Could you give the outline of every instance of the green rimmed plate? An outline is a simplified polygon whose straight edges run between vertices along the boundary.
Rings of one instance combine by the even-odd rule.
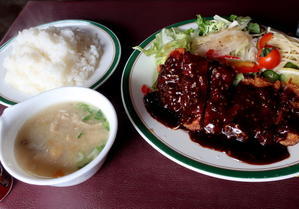
[[[87,20],[61,20],[43,24],[36,27],[41,28],[46,28],[51,26],[60,27],[73,28],[77,28],[83,31],[94,34],[100,39],[100,43],[103,49],[103,53],[101,57],[99,65],[91,77],[87,80],[83,86],[84,87],[95,89],[104,83],[112,74],[115,70],[119,62],[121,54],[121,46],[119,41],[117,37],[110,29],[103,25],[96,22],[91,21]],[[32,96],[32,95],[25,94],[11,87],[4,82],[4,77],[6,72],[2,65],[4,59],[11,51],[14,38],[12,38],[0,47],[0,103],[7,106],[15,104],[25,100]]]
[[[153,57],[148,57],[136,50],[131,55],[126,64],[122,76],[121,89],[123,104],[131,122],[142,137],[159,152],[170,159],[183,166],[200,173],[223,179],[248,182],[260,182],[280,180],[294,177],[299,175],[299,144],[289,148],[290,157],[282,161],[266,165],[256,165],[248,164],[230,157],[224,153],[205,148],[192,141],[184,130],[173,130],[166,127],[151,117],[145,108],[143,101],[143,95],[141,91],[142,85],[146,85],[151,86],[156,69]],[[187,20],[168,27],[179,27],[183,29],[187,29],[196,26],[193,20]],[[141,48],[148,47],[155,37],[156,32],[140,44]]]

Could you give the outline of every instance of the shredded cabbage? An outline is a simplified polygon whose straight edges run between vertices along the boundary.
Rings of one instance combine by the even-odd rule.
[[[256,33],[260,31],[259,25],[255,23],[251,23],[251,17],[244,17],[233,15],[229,16],[227,19],[220,16],[216,15],[211,19],[207,19],[198,14],[196,22],[198,27],[195,29],[184,30],[177,28],[163,28],[156,36],[148,48],[144,49],[138,46],[132,48],[142,52],[146,55],[149,56],[153,55],[157,65],[164,64],[171,51],[177,48],[185,48],[187,51],[192,51],[198,54],[204,55],[199,51],[205,51],[209,49],[213,49],[217,50],[224,55],[234,55],[239,57],[242,59],[255,61],[256,53],[256,40],[252,39],[248,32]],[[223,47],[215,46],[208,47],[209,44],[202,44],[209,41],[200,39],[201,36],[203,38],[210,35],[212,39],[217,37],[221,39],[223,36],[225,40],[220,40],[229,45]],[[232,30],[238,30],[230,36],[227,32]],[[216,42],[208,38],[211,43]],[[236,36],[240,38],[235,42]],[[191,50],[191,45],[193,39],[193,45]],[[223,30],[226,32],[222,34]],[[215,34],[215,37],[211,36]],[[201,47],[197,49],[196,47]]]
[[[228,28],[232,28],[237,26],[242,30],[247,28],[252,18],[248,17],[244,17],[232,15],[227,19],[224,18],[217,15],[214,16],[213,19],[209,20],[202,17],[200,16],[202,15],[197,15],[197,19],[196,22],[198,26],[199,34],[200,36],[204,36],[209,34],[212,33],[218,32]],[[256,28],[260,26],[259,25],[255,23],[255,27],[253,31],[258,32],[260,31]],[[253,26],[251,25],[250,29]]]
[[[225,29],[216,33],[212,33],[205,36],[199,36],[195,37],[192,41],[192,53],[196,54],[204,57],[209,50],[214,50],[218,56],[232,55],[238,57],[242,60],[252,61],[256,61],[256,56],[257,52],[256,43],[257,39],[253,39],[251,35],[248,34],[248,32],[243,31],[238,27],[231,28]]]
[[[270,45],[275,47],[279,49],[281,56],[281,60],[280,64],[273,70],[278,70],[285,67],[284,66],[289,62],[296,66],[299,66],[299,39],[292,37],[278,31],[268,28],[267,31],[273,33],[273,38],[267,43]]]
[[[144,49],[139,46],[133,47],[133,49],[136,49],[142,52],[147,56],[154,55],[156,62],[157,65],[162,64],[165,62],[171,51],[172,51],[177,48],[184,48],[190,51],[190,47],[192,36],[194,33],[194,29],[183,30],[178,28],[170,28],[168,29],[164,28],[158,33],[148,49]]]

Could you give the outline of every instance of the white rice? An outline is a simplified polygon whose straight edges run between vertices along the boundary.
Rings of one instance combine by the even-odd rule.
[[[24,30],[18,34],[13,43],[11,54],[5,58],[3,65],[6,69],[5,82],[17,89],[28,94],[36,94],[46,90],[64,86],[82,86],[86,80],[90,77],[98,66],[102,50],[99,39],[95,36],[83,32],[77,29],[51,27],[47,29],[42,29],[32,28]]]

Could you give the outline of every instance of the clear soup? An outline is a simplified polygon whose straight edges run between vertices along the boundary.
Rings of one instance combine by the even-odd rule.
[[[51,106],[45,109],[26,121],[18,133],[15,145],[15,153],[17,161],[22,168],[31,174],[42,177],[53,178],[60,177],[71,173],[85,166],[97,156],[105,146],[109,133],[109,123],[101,111],[93,106],[83,103],[73,102],[69,102]]]

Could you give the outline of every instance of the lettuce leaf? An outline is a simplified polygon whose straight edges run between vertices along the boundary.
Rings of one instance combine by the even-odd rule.
[[[132,48],[142,52],[146,55],[149,56],[154,55],[156,62],[157,65],[162,64],[165,62],[170,52],[177,48],[184,48],[188,50],[190,50],[190,46],[192,37],[193,32],[194,34],[194,29],[183,30],[178,28],[163,28],[156,36],[151,45],[148,49],[144,49],[139,46],[134,47]]]
[[[239,26],[242,30],[246,28],[247,27],[251,20],[251,18],[247,16],[245,17],[240,16],[238,17],[237,17],[235,21],[237,21]]]
[[[177,28],[164,28],[156,35],[149,48],[145,49],[138,46],[132,48],[138,50],[148,56],[154,56],[157,65],[164,64],[171,51],[177,48],[184,48],[190,52],[192,39],[196,36],[205,36],[211,33],[217,32],[225,29],[230,28],[237,26],[242,30],[245,30],[256,34],[259,30],[259,25],[255,23],[253,24],[250,23],[251,19],[250,17],[246,17],[231,15],[227,18],[216,15],[211,19],[207,19],[202,17],[201,15],[197,15],[196,23],[198,28],[194,29],[184,30]]]
[[[232,23],[231,22],[217,15],[214,16],[214,19],[210,20],[204,18],[200,15],[197,15],[197,19],[196,22],[198,26],[198,35],[203,36],[213,32],[217,32],[229,27],[228,26]],[[216,20],[215,18],[216,16]]]
[[[210,33],[214,33],[223,30],[227,28],[231,28],[237,26],[242,30],[246,30],[250,32],[258,33],[259,31],[259,25],[255,23],[256,24],[250,24],[251,18],[247,16],[245,17],[233,15],[230,15],[227,19],[218,15],[216,15],[211,19],[206,19],[201,16],[202,15],[197,15],[197,19],[196,22],[198,26],[198,35],[200,36],[204,36],[209,34]]]
[[[257,34],[261,33],[261,30],[259,24],[255,23],[249,23],[247,27],[248,32],[255,34]]]

